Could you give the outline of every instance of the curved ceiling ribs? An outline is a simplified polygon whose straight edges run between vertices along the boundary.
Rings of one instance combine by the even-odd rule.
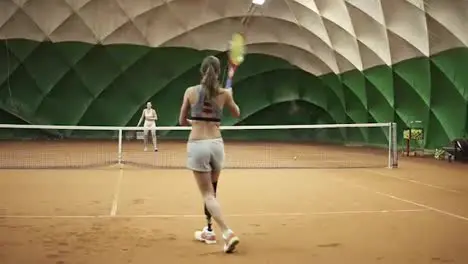
[[[249,26],[248,41],[255,51],[262,53],[261,47],[265,46],[265,53],[281,57],[314,74],[321,75],[331,72],[340,73],[355,69],[362,70],[378,65],[390,65],[412,57],[427,56],[451,48],[468,45],[468,32],[462,28],[467,18],[468,2],[463,0],[444,1],[434,0],[380,0],[376,1],[362,0],[277,0],[267,1],[266,5],[258,9]],[[208,0],[82,0],[78,1],[62,0],[27,0],[23,1],[0,1],[0,38],[28,38],[39,41],[50,40],[55,42],[70,41],[81,41],[106,44],[127,43],[156,47],[163,46],[181,46],[203,49],[225,50],[230,34],[240,27],[239,19],[244,16],[251,0],[222,1]],[[311,62],[291,58],[301,57],[305,51],[316,59]],[[298,48],[285,53],[283,45]],[[262,43],[277,43],[277,45],[262,45]],[[311,65],[320,61],[320,66]]]

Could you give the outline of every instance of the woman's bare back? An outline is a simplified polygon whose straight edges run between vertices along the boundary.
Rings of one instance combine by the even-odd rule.
[[[219,127],[221,122],[204,121],[196,120],[192,120],[192,130],[190,135],[189,140],[197,140],[219,138],[221,137],[221,133]],[[210,102],[216,105],[212,108],[216,108],[222,111],[226,105],[229,108],[232,114],[236,117],[240,115],[238,106],[235,103],[232,96],[232,90],[228,89],[220,88],[218,90],[218,94],[211,99]],[[187,88],[188,96],[188,100],[191,107],[193,107],[199,100],[200,93],[197,90],[197,86]]]

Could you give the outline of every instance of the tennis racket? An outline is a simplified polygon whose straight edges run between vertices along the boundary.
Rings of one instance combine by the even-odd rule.
[[[245,52],[246,52],[244,35],[241,33],[234,33],[230,42],[230,47],[228,55],[228,71],[226,84],[226,88],[230,89],[231,87],[232,89],[232,80],[235,73],[240,64],[244,61]]]
[[[228,55],[228,71],[226,85],[228,89],[232,88],[232,83],[233,77],[240,64],[244,61],[244,57],[246,53],[245,38],[245,33],[247,26],[257,7],[257,6],[262,5],[264,1],[262,2],[255,3],[255,1],[250,5],[245,16],[243,17],[241,22],[242,26],[242,32],[238,32],[234,33],[230,42],[229,50]]]

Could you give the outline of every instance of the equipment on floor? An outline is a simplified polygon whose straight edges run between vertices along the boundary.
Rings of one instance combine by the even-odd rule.
[[[468,162],[468,139],[456,139],[451,142],[450,146],[444,147],[443,149],[446,153],[447,158],[449,162],[456,161],[464,162]]]

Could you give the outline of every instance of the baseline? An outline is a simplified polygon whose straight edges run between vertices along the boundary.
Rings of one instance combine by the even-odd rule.
[[[323,212],[301,213],[264,213],[242,214],[230,214],[224,215],[227,217],[289,217],[295,216],[300,217],[327,215],[353,215],[376,214],[406,213],[426,212],[430,209],[393,209],[387,210],[368,210],[346,211],[333,211]],[[119,215],[114,215],[0,215],[0,219],[70,219],[103,218],[202,218],[206,215],[196,214],[169,214],[129,215]]]

